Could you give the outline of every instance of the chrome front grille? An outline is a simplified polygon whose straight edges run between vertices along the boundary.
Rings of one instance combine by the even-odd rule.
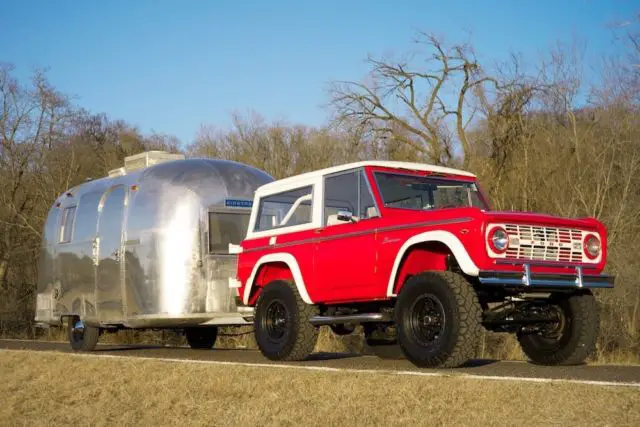
[[[584,231],[574,229],[538,226],[511,224],[504,224],[504,228],[509,236],[509,247],[505,255],[505,259],[550,261],[572,263],[580,263],[586,261],[582,250]]]

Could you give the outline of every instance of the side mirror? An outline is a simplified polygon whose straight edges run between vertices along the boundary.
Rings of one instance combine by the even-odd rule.
[[[337,216],[338,221],[355,222],[355,219],[352,212],[347,210],[339,210]]]

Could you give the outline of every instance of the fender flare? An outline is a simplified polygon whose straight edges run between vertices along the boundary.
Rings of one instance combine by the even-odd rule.
[[[243,295],[243,304],[248,305],[250,296],[255,280],[257,274],[261,266],[275,262],[282,262],[286,264],[292,273],[296,287],[303,301],[308,304],[313,304],[313,303],[308,294],[302,274],[298,264],[294,256],[288,253],[273,253],[262,256],[256,263],[245,285]]]
[[[438,242],[443,244],[449,248],[456,259],[457,263],[465,274],[472,276],[478,276],[479,269],[470,257],[464,246],[456,236],[450,232],[438,230],[439,231],[430,231],[415,235],[407,240],[401,247],[396,256],[392,270],[389,278],[387,292],[387,297],[395,297],[394,286],[402,259],[406,252],[413,246],[420,243],[433,242]]]

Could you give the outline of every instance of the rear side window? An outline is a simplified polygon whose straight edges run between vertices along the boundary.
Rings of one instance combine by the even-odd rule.
[[[98,208],[103,193],[102,190],[85,194],[81,197],[77,209],[77,217],[75,220],[74,241],[84,241],[92,239],[96,234],[98,215]]]
[[[258,217],[254,229],[256,232],[311,223],[312,221],[312,186],[309,186],[265,197],[260,200],[259,205]]]
[[[76,207],[72,206],[64,209],[62,217],[61,222],[59,237],[59,243],[65,243],[70,242],[72,238],[72,234],[75,217]]]
[[[245,237],[248,226],[250,216],[249,212],[245,213],[209,212],[209,253],[216,254],[229,254],[229,244],[239,244]]]

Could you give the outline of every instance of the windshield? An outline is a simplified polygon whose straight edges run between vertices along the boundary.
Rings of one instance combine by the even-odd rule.
[[[419,210],[429,210],[441,208],[464,207],[477,207],[481,209],[487,208],[480,194],[477,186],[474,182],[460,181],[448,179],[398,174],[391,173],[375,172],[376,181],[385,207]]]

